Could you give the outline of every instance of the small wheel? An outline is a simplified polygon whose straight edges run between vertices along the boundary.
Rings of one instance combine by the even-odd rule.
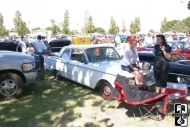
[[[112,100],[114,97],[114,88],[107,82],[105,81],[101,83],[100,86],[100,95],[101,95],[103,99],[108,100]]]
[[[20,76],[16,74],[12,73],[7,73],[0,75],[0,93],[4,98],[8,99],[14,97],[18,98],[19,97],[22,95],[24,88],[24,84]]]
[[[60,72],[57,70],[55,70],[54,75],[56,80],[60,80],[61,78]]]

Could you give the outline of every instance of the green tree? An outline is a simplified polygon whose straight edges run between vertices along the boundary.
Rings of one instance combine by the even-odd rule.
[[[52,25],[51,28],[52,34],[55,35],[59,32],[60,32],[60,28],[56,25],[56,23],[54,19],[52,19],[50,20]]]
[[[106,33],[105,32],[105,28],[104,30],[102,27],[96,27],[96,32],[102,34]]]
[[[45,30],[51,30],[51,27],[46,27]]]
[[[178,32],[182,32],[185,33],[189,31],[189,28],[181,21],[179,21],[176,23],[175,24],[172,28],[172,31]]]
[[[187,5],[187,7],[190,11],[190,0]]]
[[[89,21],[88,23],[89,19],[89,14],[88,10],[85,11],[84,22],[84,27],[82,29],[83,34],[84,33],[88,33],[88,25]]]
[[[31,29],[32,31],[41,30],[41,28],[40,27],[36,27]]]
[[[0,13],[0,27],[1,29],[4,25],[4,19],[2,13]]]
[[[27,24],[22,20],[21,13],[18,11],[16,11],[15,16],[13,19],[13,23],[14,23],[15,30],[18,34],[19,35],[24,35],[29,33],[30,32],[28,26],[27,28]]]
[[[65,34],[69,34],[70,33],[69,26],[69,12],[67,9],[64,14],[64,20],[62,26],[62,33]]]
[[[167,27],[166,26],[167,22],[167,18],[165,16],[163,20],[161,23],[160,32],[162,32],[163,33],[167,31]]]
[[[121,30],[123,33],[127,31],[126,26],[126,24],[124,20],[122,20],[122,29]]]
[[[154,33],[156,32],[152,29],[150,29],[149,31],[150,33]]]
[[[121,32],[120,31],[120,29],[118,25],[117,27],[117,33]]]
[[[118,32],[118,28],[116,24],[116,22],[113,16],[112,15],[110,22],[110,26],[108,32],[111,34],[116,34]]]
[[[182,20],[182,21],[190,30],[190,16],[186,18]]]
[[[2,14],[0,12],[0,36],[7,36],[8,34],[8,29],[7,31],[4,25],[4,19]]]
[[[96,30],[95,25],[94,25],[92,16],[90,15],[88,19],[87,29],[87,33],[94,33]]]
[[[166,24],[166,31],[174,31],[172,29],[175,24],[181,21],[179,20],[170,20],[172,21],[168,21]]]
[[[141,22],[139,17],[136,17],[135,20],[132,20],[130,26],[130,31],[133,35],[134,34],[138,32],[141,31]]]

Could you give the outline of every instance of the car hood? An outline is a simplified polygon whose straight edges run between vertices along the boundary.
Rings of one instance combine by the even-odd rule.
[[[175,62],[181,64],[185,65],[189,65],[190,67],[190,60],[180,60],[178,61]]]
[[[7,51],[0,51],[0,58],[1,60],[6,59],[7,60],[8,59],[13,60],[17,60],[17,59],[21,60],[25,62],[33,62],[34,61],[34,57],[30,54],[23,53],[19,52]]]

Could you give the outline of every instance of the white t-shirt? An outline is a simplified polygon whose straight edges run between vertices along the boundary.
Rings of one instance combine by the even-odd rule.
[[[138,60],[139,62],[139,58],[136,46],[135,49],[134,48],[136,54],[133,54],[132,50],[128,47],[125,47],[123,55],[123,60],[122,58],[121,64],[125,66],[129,66],[131,64],[135,64]]]
[[[37,41],[32,42],[33,47],[37,50],[35,51],[42,53],[44,49],[45,51],[47,48],[44,42],[40,40],[35,40]]]
[[[22,41],[19,41],[18,45],[21,47],[23,53],[26,53],[27,51],[26,43]]]
[[[153,38],[148,36],[145,38],[145,44],[148,45],[153,43]]]

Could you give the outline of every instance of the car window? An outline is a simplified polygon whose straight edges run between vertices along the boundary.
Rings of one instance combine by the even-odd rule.
[[[71,60],[75,61],[84,62],[86,61],[85,55],[83,50],[77,49],[72,49],[71,56]]]
[[[70,49],[65,49],[63,53],[62,58],[66,60],[70,60]]]
[[[87,57],[90,63],[91,62],[93,63],[98,62],[106,61],[115,60],[120,60],[121,58],[118,53],[117,53],[113,47],[96,47],[98,48],[93,48],[87,49],[85,50]]]

